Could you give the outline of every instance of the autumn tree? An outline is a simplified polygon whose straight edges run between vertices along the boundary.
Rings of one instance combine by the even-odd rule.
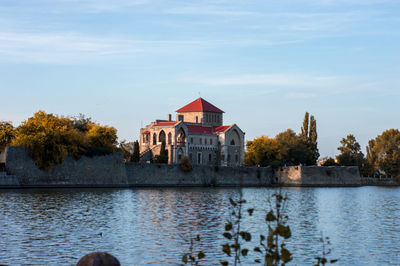
[[[397,129],[390,129],[385,131],[374,139],[369,141],[367,148],[367,160],[372,166],[374,170],[379,170],[383,171],[388,175],[396,176],[400,174],[400,131]]]
[[[11,143],[11,142],[15,137],[15,130],[11,122],[4,121],[0,121],[0,151],[2,150]]]
[[[262,166],[262,167],[270,165],[280,165],[281,162],[278,159],[279,147],[278,143],[275,139],[266,137],[265,135],[260,137],[246,143],[247,150],[245,154],[245,164],[249,166]]]
[[[102,126],[89,121],[84,127],[77,127],[76,121],[70,118],[46,113],[43,111],[38,111],[34,116],[23,122],[16,130],[15,138],[12,142],[12,145],[26,147],[30,156],[34,159],[39,168],[47,170],[52,168],[55,164],[59,164],[63,162],[66,156],[71,156],[78,158],[83,155],[90,156],[109,154],[116,149],[117,137],[115,128],[107,126]]]
[[[340,142],[341,146],[338,147],[340,154],[336,157],[339,165],[344,166],[357,166],[361,169],[364,163],[364,155],[361,151],[361,147],[360,145],[356,140],[355,136],[351,134],[343,138]]]

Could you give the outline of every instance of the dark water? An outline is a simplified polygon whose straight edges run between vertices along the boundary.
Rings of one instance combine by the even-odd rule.
[[[205,265],[218,265],[220,259],[224,258],[220,251],[224,240],[221,235],[226,220],[229,216],[229,198],[238,196],[238,189],[202,189],[167,188],[163,189],[109,189],[11,190],[0,190],[0,264],[16,265],[21,264],[56,265],[73,265],[85,254],[95,251],[106,251],[112,253],[125,265],[175,265],[180,263],[181,255],[188,250],[190,237],[199,234],[203,236],[200,247],[207,255]],[[330,238],[333,251],[329,257],[339,259],[338,265],[400,265],[400,188],[370,187],[359,188],[306,188],[282,189],[290,197],[288,208],[292,237],[286,246],[294,255],[294,259],[289,265],[312,265],[314,258],[322,249],[319,239],[321,231]],[[243,219],[243,227],[253,232],[254,242],[258,240],[258,234],[265,231],[264,217],[268,206],[268,197],[276,190],[267,188],[245,188],[243,192],[244,198],[248,201],[247,206],[256,208],[253,217]],[[241,265],[250,265],[252,260],[245,260]]]

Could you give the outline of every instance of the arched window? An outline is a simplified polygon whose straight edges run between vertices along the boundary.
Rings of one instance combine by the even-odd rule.
[[[169,133],[168,134],[168,144],[171,145],[172,143],[172,136],[171,132]]]
[[[212,155],[210,153],[209,155],[209,161],[210,163],[212,159]]]
[[[186,134],[184,130],[182,129],[184,128],[180,128],[177,133],[177,144],[180,145],[184,145],[186,141]]]
[[[157,140],[156,133],[153,133],[153,145],[156,145],[157,144]]]
[[[196,116],[196,123],[198,123],[198,116]]]
[[[235,141],[232,139],[230,143],[230,145],[234,145],[233,146],[235,145]]]
[[[164,131],[162,129],[161,132],[159,134],[159,141],[160,143],[164,142],[165,144],[166,139],[166,135]]]

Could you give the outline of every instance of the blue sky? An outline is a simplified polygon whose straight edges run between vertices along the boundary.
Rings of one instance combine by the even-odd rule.
[[[15,126],[39,110],[68,116],[83,113],[100,123],[114,126],[118,129],[120,140],[136,140],[140,126],[158,118],[163,118],[189,102],[201,96],[225,111],[225,124],[237,123],[246,133],[247,140],[262,135],[273,136],[290,127],[298,133],[306,110],[317,118],[320,152],[322,156],[336,154],[340,139],[348,134],[354,134],[364,148],[369,140],[386,129],[399,127],[400,109],[400,1],[360,0],[282,0],[278,1],[256,0],[237,1],[105,0],[1,0],[0,5],[0,120],[12,120]]]

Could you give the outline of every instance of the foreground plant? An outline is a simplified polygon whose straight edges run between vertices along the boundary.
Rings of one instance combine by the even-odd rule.
[[[285,247],[285,240],[291,237],[291,232],[290,228],[287,224],[288,220],[288,217],[285,213],[286,210],[287,196],[283,196],[279,190],[279,193],[275,193],[271,196],[275,199],[273,203],[270,203],[271,210],[266,214],[265,221],[268,227],[268,233],[267,237],[261,233],[260,238],[259,246],[255,247],[254,251],[259,253],[263,255],[263,259],[255,259],[254,262],[259,263],[270,266],[280,265],[284,265],[292,260],[292,255],[290,251]]]
[[[243,248],[242,245],[243,240],[247,242],[251,242],[251,234],[246,231],[241,231],[241,222],[243,213],[242,212],[243,205],[247,201],[243,199],[241,189],[239,192],[240,196],[238,201],[236,201],[231,198],[229,198],[230,203],[232,208],[231,218],[225,225],[225,231],[222,235],[229,241],[222,245],[222,251],[231,258],[233,255],[233,265],[238,265],[241,256],[246,257],[249,251],[247,248]],[[252,216],[254,209],[248,209],[247,212],[250,216]],[[220,261],[221,265],[229,265],[229,261]]]
[[[190,243],[189,252],[184,254],[182,257],[182,261],[184,264],[184,265],[188,264],[190,265],[194,265],[198,266],[201,259],[205,258],[206,256],[202,251],[196,252],[194,249],[194,241],[199,242],[201,241],[200,235],[197,235],[196,238],[191,238]]]
[[[328,260],[327,257],[331,252],[332,251],[329,247],[331,244],[328,236],[324,238],[322,233],[321,231],[321,236],[320,241],[322,244],[322,252],[321,256],[318,256],[314,258],[318,261],[317,262],[315,265],[316,266],[324,265],[328,263],[332,264],[337,262],[338,260],[339,259],[334,259]],[[326,240],[326,244],[325,242]]]

